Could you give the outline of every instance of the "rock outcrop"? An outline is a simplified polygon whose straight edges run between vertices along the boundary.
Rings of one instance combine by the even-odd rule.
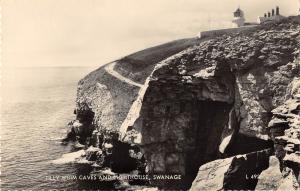
[[[281,105],[273,110],[272,111],[273,116],[268,126],[273,142],[274,140],[275,155],[280,161],[280,169],[282,169],[283,173],[286,177],[289,177],[288,180],[291,183],[288,188],[296,190],[299,189],[299,185],[296,180],[299,176],[300,168],[300,78],[294,78],[294,79],[289,86],[287,96],[287,100]]]
[[[280,163],[278,159],[274,156],[270,156],[269,168],[262,172],[258,178],[258,182],[256,187],[254,188],[257,190],[288,190],[290,191],[299,189],[299,184],[298,184],[295,176],[292,170],[288,168],[283,169],[281,173],[280,167]]]
[[[248,31],[201,40],[196,44],[158,63],[153,70],[154,64],[150,66],[144,65],[145,70],[140,68],[132,73],[128,66],[121,69],[122,61],[116,65],[115,72],[129,80],[122,80],[105,70],[105,66],[91,73],[79,83],[76,112],[77,121],[73,122],[68,139],[78,140],[82,144],[91,145],[104,151],[110,143],[111,157],[105,157],[104,161],[110,161],[110,165],[104,165],[116,172],[129,173],[137,170],[139,175],[145,173],[152,175],[158,174],[181,175],[182,179],[171,185],[165,181],[149,181],[150,184],[167,189],[188,189],[192,186],[191,190],[247,189],[266,188],[267,182],[267,172],[276,172],[276,184],[271,188],[278,189],[289,188],[298,189],[295,176],[299,176],[299,86],[300,66],[299,61],[300,17],[291,17],[279,22],[269,23]],[[93,158],[97,164],[97,155],[93,154],[88,157]],[[278,158],[278,163],[275,162],[273,154]],[[209,173],[209,177],[204,177],[204,173]],[[124,165],[132,168],[123,169]],[[140,87],[134,84],[144,84]],[[134,83],[128,83],[131,79]]]
[[[174,41],[161,45],[143,50],[115,61],[107,64],[92,72],[79,81],[77,91],[76,108],[74,112],[76,115],[76,120],[70,122],[70,132],[66,140],[72,140],[77,139],[84,145],[88,140],[85,139],[91,137],[93,130],[102,131],[110,131],[118,133],[120,127],[126,117],[128,112],[131,107],[132,103],[136,100],[140,87],[135,84],[143,84],[146,79],[152,71],[156,63],[180,51],[201,41],[203,41],[195,38],[183,39]],[[117,77],[122,76],[130,81],[136,81],[136,83],[134,84],[123,81]],[[119,75],[115,77],[114,72]]]
[[[115,173],[122,173],[145,174],[145,160],[143,155],[138,147],[119,140],[120,132],[120,127],[126,125],[124,121],[128,116],[128,112],[133,109],[132,104],[136,101],[140,88],[153,69],[156,63],[180,51],[203,40],[201,39],[192,38],[178,40],[154,47],[138,52],[116,61],[107,64],[92,72],[79,81],[78,85],[75,114],[77,118],[68,124],[69,128],[68,134],[64,140],[64,142],[72,141],[76,142],[75,148],[87,148],[85,158],[95,164],[91,165],[96,169],[96,174],[100,174],[108,168]],[[99,169],[104,169],[98,173]],[[139,181],[144,183],[146,181]]]
[[[223,159],[219,159],[208,163],[200,167],[198,174],[193,183],[190,189],[192,191],[201,190],[254,190],[256,185],[258,176],[262,171],[268,167],[268,159],[271,154],[271,149],[247,154],[243,155],[239,155],[229,158]]]
[[[299,75],[299,64],[297,60],[299,29],[299,25],[282,22],[261,27],[257,30],[230,36],[223,36],[208,40],[198,45],[188,49],[158,64],[149,78],[148,88],[143,98],[143,102],[139,116],[132,129],[141,134],[141,141],[140,145],[148,162],[149,168],[152,173],[182,174],[186,178],[183,184],[188,184],[195,176],[200,165],[218,158],[238,154],[242,154],[269,148],[273,145],[268,133],[268,123],[271,118],[271,111],[285,101],[287,87],[295,77]]]

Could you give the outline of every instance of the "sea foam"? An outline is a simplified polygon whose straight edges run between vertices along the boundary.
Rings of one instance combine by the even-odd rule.
[[[74,163],[86,163],[87,161],[81,157],[85,155],[85,151],[84,150],[80,150],[78,151],[69,153],[65,154],[64,154],[59,158],[51,161],[51,163],[55,164],[59,164]]]

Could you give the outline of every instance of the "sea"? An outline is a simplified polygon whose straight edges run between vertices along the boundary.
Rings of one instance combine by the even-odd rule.
[[[32,68],[18,68],[2,70],[1,97],[1,129],[0,133],[1,151],[1,190],[90,190],[101,189],[101,185],[97,184],[93,184],[89,181],[79,179],[79,177],[88,173],[89,165],[82,163],[74,163],[73,157],[83,152],[74,149],[74,145],[70,144],[66,145],[61,144],[61,140],[65,137],[67,130],[67,123],[75,117],[73,113],[75,105],[77,82],[96,67],[34,67]]]

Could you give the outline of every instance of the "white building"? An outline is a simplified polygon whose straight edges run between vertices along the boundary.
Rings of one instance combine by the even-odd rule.
[[[232,21],[233,25],[234,25],[233,28],[219,29],[212,30],[199,32],[197,36],[198,38],[207,37],[212,37],[221,35],[226,34],[234,33],[244,31],[259,26],[259,24],[266,22],[279,21],[286,17],[280,15],[279,8],[277,5],[276,10],[272,8],[272,12],[265,13],[263,17],[258,17],[258,18],[257,22],[246,22],[245,16],[243,11],[239,7],[233,14],[234,17]]]
[[[273,8],[272,11],[272,12],[265,13],[263,17],[258,17],[258,20],[257,21],[259,24],[270,21],[279,21],[283,19],[284,18],[285,18],[284,16],[280,15],[280,11],[278,5],[276,8],[276,12]]]
[[[234,19],[231,21],[233,22],[235,26],[233,27],[240,27],[245,25],[245,21],[244,12],[239,8],[233,13],[234,15]]]
[[[232,21],[233,22],[233,26],[232,28],[218,29],[206,31],[202,31],[198,33],[197,37],[199,38],[204,37],[211,37],[220,35],[227,34],[244,31],[257,26],[257,23],[247,23],[245,18],[244,13],[239,7],[234,13],[233,11],[233,17],[234,17]]]

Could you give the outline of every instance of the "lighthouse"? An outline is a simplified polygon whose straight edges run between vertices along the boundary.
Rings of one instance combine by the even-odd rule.
[[[245,21],[244,12],[239,8],[233,13],[234,15],[234,19],[231,21],[233,22],[235,27],[240,27],[245,25]]]

